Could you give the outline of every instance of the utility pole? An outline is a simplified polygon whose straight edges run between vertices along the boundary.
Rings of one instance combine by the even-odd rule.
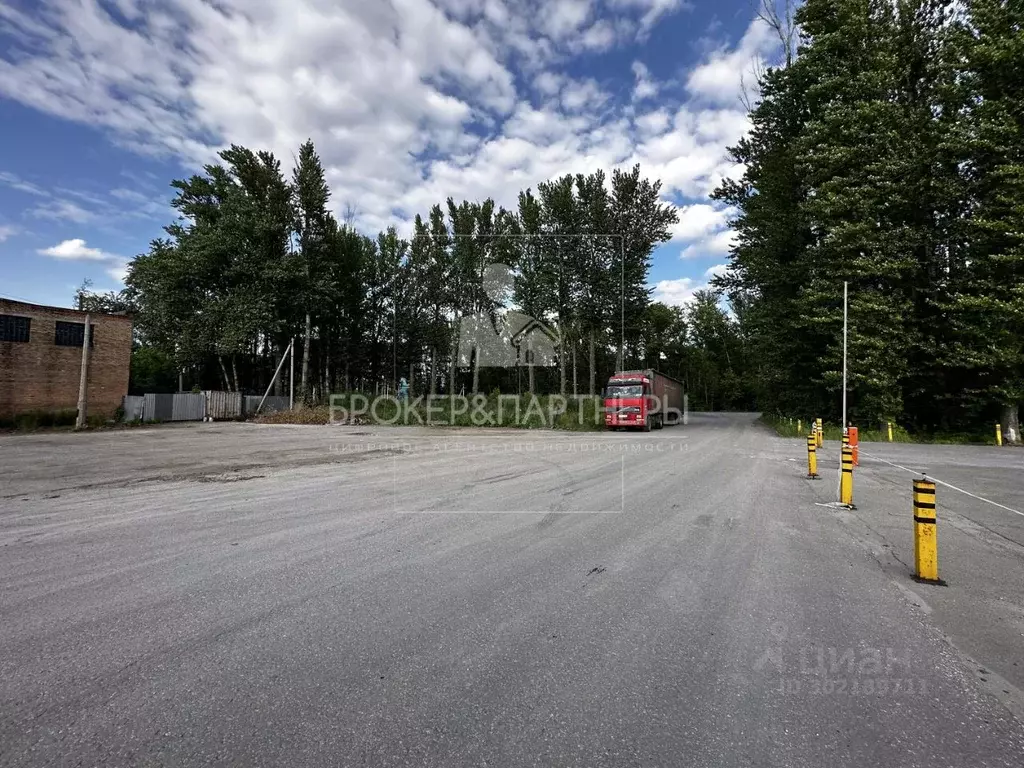
[[[624,307],[625,303],[624,290],[624,262],[625,258],[623,237],[619,235],[620,249],[620,334],[619,363],[618,370],[625,370],[625,353],[624,330]]]
[[[294,338],[292,336],[290,346],[290,370],[289,393],[289,401],[290,399],[289,411],[294,410],[294,372],[295,367],[294,352]]]
[[[83,348],[80,375],[80,379],[75,430],[85,428],[86,422],[88,377],[91,337],[91,315],[86,314],[83,338]]]
[[[848,337],[848,282],[844,281],[843,348],[843,364],[842,419],[843,419],[842,426],[844,430],[847,425],[847,359]]]
[[[844,281],[843,326],[843,367],[842,390],[842,421],[841,425],[843,435],[847,427],[847,381],[848,369],[847,365],[848,349],[848,281]],[[840,466],[838,495],[842,502],[842,461]]]

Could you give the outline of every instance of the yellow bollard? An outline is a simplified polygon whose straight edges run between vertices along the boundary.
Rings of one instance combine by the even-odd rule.
[[[913,500],[916,580],[939,584],[945,584],[938,577],[937,554],[936,485],[925,478],[913,480]]]
[[[818,418],[815,423],[817,436],[816,437],[818,447],[823,447],[823,426],[822,419]]]
[[[816,439],[814,433],[810,433],[807,438],[808,464],[808,472],[807,477],[810,479],[818,479],[817,468],[816,445]]]
[[[844,444],[842,448],[842,464],[840,488],[840,502],[845,505],[851,508],[855,508],[853,501],[853,468],[852,449],[848,444]]]
[[[889,442],[893,442],[893,427],[892,422],[888,422],[887,424],[888,430],[888,440]]]
[[[1002,446],[1003,440],[1002,442],[1002,437],[1001,424],[998,423],[995,425],[996,429],[996,440],[997,446]]]
[[[798,419],[797,422],[797,430],[798,434],[802,433],[802,420]]]

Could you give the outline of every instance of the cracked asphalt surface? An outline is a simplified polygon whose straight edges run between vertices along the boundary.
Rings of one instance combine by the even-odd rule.
[[[925,467],[931,475],[1016,510],[1024,509],[1022,450],[868,444],[855,478],[856,510],[829,509],[838,445],[821,451],[823,481],[806,481],[802,441],[777,438],[748,414],[696,414],[688,426],[641,434],[199,424],[95,433],[0,437],[0,766],[101,765],[360,765],[1015,766],[1024,765],[1024,555],[1022,517],[940,486],[939,562],[946,589],[911,581],[910,471]]]

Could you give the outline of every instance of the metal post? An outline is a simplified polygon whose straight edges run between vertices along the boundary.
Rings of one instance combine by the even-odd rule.
[[[290,357],[293,348],[294,338],[293,338],[289,346],[285,351],[265,392],[255,412],[258,414],[270,392],[283,365],[286,358]],[[295,372],[293,368],[292,373]]]
[[[840,502],[845,505],[851,508],[855,508],[853,502],[853,471],[852,450],[848,444],[844,444],[842,450],[842,458],[840,492]]]
[[[91,315],[86,314],[83,341],[83,349],[81,362],[79,390],[77,408],[76,429],[81,429],[86,426],[87,408],[88,372],[90,355],[91,333]]]
[[[624,241],[620,235],[620,353],[619,370],[625,370],[624,326],[624,261],[625,257],[624,250]]]
[[[930,583],[945,584],[939,579],[937,564],[936,484],[923,478],[913,480],[913,502],[915,554],[915,578],[919,581]]]
[[[291,352],[290,357],[290,369],[289,392],[289,410],[294,410],[294,374],[295,370],[294,351],[294,337],[292,337],[290,345]]]
[[[848,332],[848,282],[844,280],[844,299],[843,332],[843,372],[842,395],[842,425],[845,431],[847,424],[847,364]]]
[[[813,432],[807,436],[808,468],[807,478],[811,479],[818,479],[817,468],[817,459],[816,455],[817,445],[815,434]]]

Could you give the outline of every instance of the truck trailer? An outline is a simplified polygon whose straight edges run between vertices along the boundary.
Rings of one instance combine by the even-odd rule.
[[[682,382],[652,369],[615,372],[609,380],[604,395],[605,425],[607,429],[638,428],[647,431],[682,422],[684,407],[684,386]]]

